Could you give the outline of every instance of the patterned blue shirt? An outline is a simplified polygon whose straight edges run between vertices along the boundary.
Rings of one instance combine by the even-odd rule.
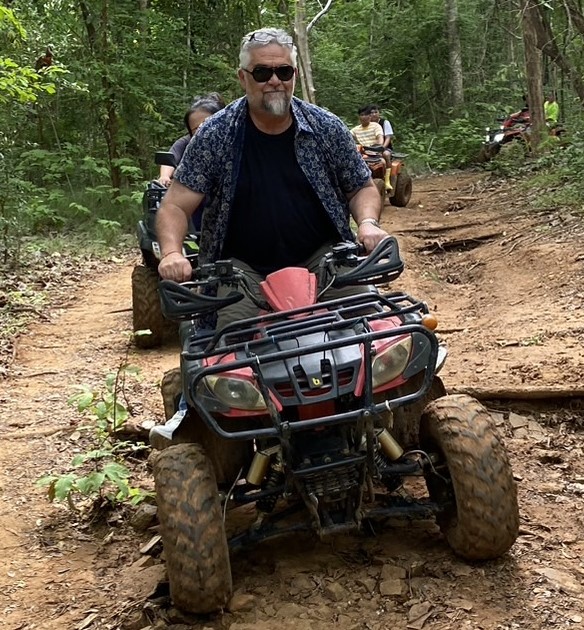
[[[201,233],[199,260],[202,264],[218,259],[226,236],[230,210],[235,193],[240,166],[247,116],[247,99],[242,97],[206,120],[193,137],[173,178],[194,191],[204,193],[211,201],[205,208]],[[293,97],[291,105],[296,126],[295,133],[295,150],[298,163],[337,229],[343,240],[353,241],[354,237],[349,226],[349,207],[346,195],[363,187],[371,177],[369,169],[356,149],[354,141],[349,131],[339,118],[326,110]]]

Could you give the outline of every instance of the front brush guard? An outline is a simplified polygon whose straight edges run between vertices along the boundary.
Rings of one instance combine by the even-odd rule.
[[[225,439],[246,440],[257,438],[288,438],[292,433],[322,426],[353,424],[415,401],[428,391],[434,379],[439,347],[434,333],[418,323],[405,323],[394,328],[374,330],[364,326],[364,322],[428,311],[423,303],[413,301],[409,296],[401,294],[386,296],[372,294],[344,298],[311,306],[316,312],[310,317],[306,307],[284,314],[274,314],[242,321],[237,324],[246,328],[245,333],[240,329],[237,334],[228,327],[203,344],[187,344],[182,354],[183,370],[183,385],[188,404],[196,410],[211,430]],[[329,353],[348,345],[361,347],[365,366],[365,384],[361,408],[321,417],[288,422],[281,417],[271,397],[264,367],[274,363],[297,359],[304,355]],[[250,368],[266,404],[272,425],[248,430],[228,431],[221,426],[213,411],[207,408],[204,400],[197,395],[198,386],[205,377],[242,369]],[[426,338],[429,347],[422,385],[418,391],[379,403],[374,403],[371,381],[371,370],[374,341],[415,334],[418,339]],[[280,349],[279,344],[296,336],[322,332],[324,341],[309,346]],[[383,308],[369,315],[356,313],[348,319],[337,318],[331,321],[329,308],[334,308],[335,313],[362,309],[376,305]],[[332,331],[354,330],[350,336],[333,337]],[[213,362],[213,357],[234,356],[227,362]],[[305,318],[293,319],[296,313],[304,313]],[[307,402],[317,402],[319,397],[313,396]],[[239,339],[229,344],[230,337]]]

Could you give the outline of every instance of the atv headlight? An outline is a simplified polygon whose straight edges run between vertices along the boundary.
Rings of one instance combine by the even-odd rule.
[[[504,137],[504,132],[499,132],[494,135],[493,140],[494,142],[499,143],[503,141]]]
[[[207,376],[203,380],[208,390],[221,402],[231,408],[251,411],[266,410],[266,406],[263,398],[259,390],[249,380],[218,376]]]
[[[402,340],[392,345],[385,350],[381,352],[373,359],[372,368],[372,385],[373,389],[378,387],[393,380],[403,372],[408,363],[412,346],[412,337],[408,336]]]

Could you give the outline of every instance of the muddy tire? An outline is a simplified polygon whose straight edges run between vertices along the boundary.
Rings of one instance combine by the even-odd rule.
[[[253,442],[225,440],[210,429],[198,415],[194,409],[189,409],[188,414],[174,433],[172,444],[187,443],[195,443],[203,447],[211,462],[218,484],[222,486],[231,485],[241,469],[247,470],[253,456]],[[161,390],[166,422],[170,419],[177,410],[182,390],[182,380],[179,367],[166,372],[161,382]],[[241,426],[242,420],[237,421]]]
[[[160,528],[165,555],[171,596],[175,606],[190,613],[202,614],[214,612],[225,606],[232,593],[232,581],[229,554],[216,480],[211,464],[202,448],[194,444],[182,444],[169,447],[158,454],[153,463]]]
[[[482,163],[488,162],[498,155],[501,149],[501,143],[492,143],[490,144],[486,144],[482,146],[477,158],[477,162]]]
[[[438,455],[434,464],[437,475],[429,469],[424,473],[431,500],[446,506],[446,510],[436,518],[440,528],[454,552],[466,560],[486,560],[496,558],[508,551],[518,536],[519,519],[516,488],[507,452],[498,433],[492,416],[479,402],[467,395],[452,395],[437,399],[429,404],[423,413],[420,430],[420,446],[426,452]]]
[[[180,398],[182,391],[182,381],[180,368],[175,368],[167,371],[164,375],[161,382],[161,393],[163,401],[165,420],[168,421],[174,414],[177,411]]]
[[[402,171],[397,176],[395,184],[395,188],[393,196],[390,197],[390,204],[397,207],[406,207],[411,198],[412,192],[412,179],[410,175]]]
[[[419,447],[420,425],[421,417],[426,406],[432,401],[445,395],[446,390],[439,376],[435,376],[429,389],[424,396],[413,402],[393,410],[393,425],[391,432],[394,437],[404,449],[408,450]],[[423,371],[412,377],[404,384],[395,390],[395,397],[407,396],[417,391],[422,387],[424,376]]]
[[[156,272],[147,267],[141,265],[135,267],[132,274],[132,297],[133,329],[134,333],[141,330],[150,330],[152,334],[134,335],[135,344],[139,348],[152,348],[162,345],[166,325],[166,321],[162,314],[158,292],[158,276]]]

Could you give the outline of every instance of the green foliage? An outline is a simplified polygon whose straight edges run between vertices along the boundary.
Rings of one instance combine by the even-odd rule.
[[[235,74],[240,40],[245,31],[272,24],[293,30],[295,3],[284,0],[198,0],[140,3],[130,0],[79,2],[72,0],[53,0],[49,3],[15,0],[0,11],[0,250],[15,253],[23,236],[57,230],[65,233],[84,232],[103,243],[114,242],[122,232],[133,231],[139,210],[135,197],[141,193],[143,182],[155,176],[154,150],[169,147],[183,131],[183,115],[194,95],[219,90],[228,102],[241,94]],[[410,153],[409,164],[415,170],[448,168],[467,165],[479,148],[484,126],[494,123],[493,118],[519,108],[525,87],[522,42],[518,9],[492,0],[470,0],[458,3],[465,104],[452,115],[445,5],[444,0],[362,0],[358,2],[335,2],[309,33],[317,102],[340,116],[350,127],[357,122],[357,107],[375,101],[395,128],[397,150]],[[567,19],[564,6],[557,5],[552,26],[577,74],[584,73],[584,60],[572,21]],[[560,100],[563,117],[569,124],[580,115],[579,101],[567,86]],[[35,61],[51,42],[54,52],[53,65],[36,72]],[[308,21],[323,9],[320,0],[305,0]],[[569,85],[562,74],[557,84]],[[545,70],[553,78],[551,63]]]
[[[0,5],[0,33],[4,35],[8,35],[11,40],[18,38],[22,40],[26,39],[26,32],[12,10],[4,6]]]
[[[584,170],[584,128],[576,128],[566,139],[551,138],[540,147],[541,154],[531,166],[532,175],[525,182],[526,187],[539,191],[534,200],[534,208],[556,207],[561,206],[570,207],[572,211],[582,213],[582,199],[584,195],[584,182],[581,175]]]
[[[500,152],[489,162],[485,164],[485,169],[503,177],[518,177],[526,174],[528,167],[526,163],[526,154],[527,146],[522,142],[516,140],[502,146]]]
[[[76,509],[75,500],[79,496],[88,498],[95,504],[115,505],[126,501],[134,505],[148,498],[150,494],[132,486],[130,480],[130,471],[124,463],[123,455],[132,452],[142,451],[148,447],[142,443],[135,444],[125,440],[118,440],[117,435],[129,417],[129,411],[126,404],[120,399],[127,376],[139,377],[139,369],[133,366],[123,365],[117,372],[108,374],[102,389],[96,390],[87,386],[80,386],[78,392],[69,399],[69,403],[90,420],[91,425],[82,428],[93,434],[92,448],[74,457],[71,462],[71,467],[75,470],[62,475],[49,475],[37,480],[37,486],[48,487],[47,493],[49,500],[67,501],[71,509]]]
[[[4,244],[4,250],[14,256],[18,250],[21,239],[37,234],[84,232],[88,238],[107,245],[119,242],[123,233],[134,231],[140,212],[140,200],[145,185],[140,168],[128,158],[118,160],[117,164],[132,187],[121,190],[113,188],[109,180],[109,170],[105,160],[85,155],[82,147],[65,142],[58,151],[34,148],[21,152],[17,163],[10,166],[0,158],[0,180],[4,179],[6,195],[0,192],[0,245]]]
[[[472,121],[467,118],[458,118],[443,126],[439,131],[435,131],[428,125],[419,125],[403,131],[403,141],[400,145],[400,150],[404,150],[408,155],[408,168],[413,172],[420,172],[426,170],[440,170],[465,167],[474,162],[480,150],[483,137],[482,130]]]

